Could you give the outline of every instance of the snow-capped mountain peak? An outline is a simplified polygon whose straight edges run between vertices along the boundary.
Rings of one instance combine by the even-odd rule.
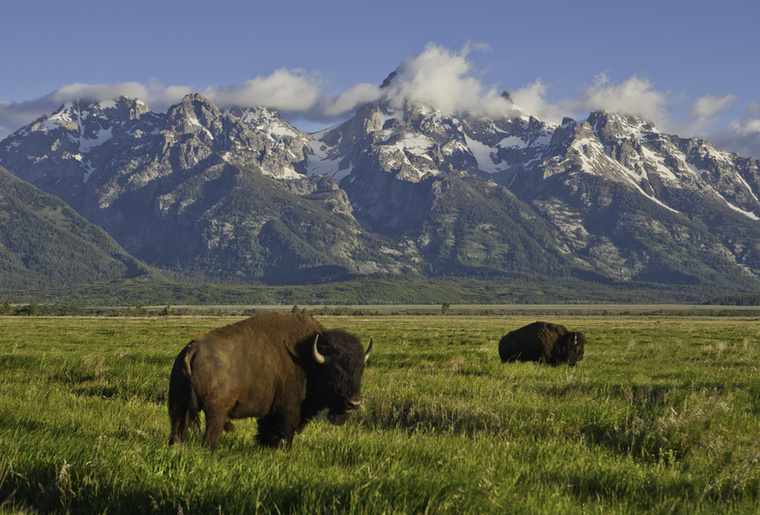
[[[589,274],[601,280],[700,281],[703,275],[729,274],[733,281],[760,275],[760,174],[757,161],[723,151],[704,140],[665,134],[645,119],[595,111],[585,119],[552,124],[524,114],[495,117],[477,113],[449,113],[430,104],[408,102],[398,107],[382,101],[364,105],[348,121],[309,135],[286,123],[275,110],[262,107],[218,107],[201,95],[191,94],[162,114],[131,98],[101,103],[73,102],[23,128],[0,143],[0,164],[21,178],[61,198],[112,234],[125,248],[161,267],[181,266],[215,277],[266,277],[276,266],[280,275],[288,266],[331,273],[336,267],[356,273],[473,274]]]

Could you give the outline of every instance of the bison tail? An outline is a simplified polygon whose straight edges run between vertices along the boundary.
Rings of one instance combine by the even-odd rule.
[[[198,429],[200,422],[199,416],[200,408],[197,395],[191,381],[191,371],[189,366],[191,351],[188,346],[183,349],[177,357],[171,372],[168,396],[168,409],[171,422],[171,432],[169,445],[183,443],[187,437],[190,428]]]

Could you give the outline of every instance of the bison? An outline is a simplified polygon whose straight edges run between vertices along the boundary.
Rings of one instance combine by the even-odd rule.
[[[583,358],[584,348],[587,342],[583,332],[569,332],[565,326],[552,323],[538,321],[506,334],[499,342],[499,353],[502,363],[518,361],[533,361],[541,363],[547,363],[553,366],[565,363],[572,367]]]
[[[361,403],[360,388],[365,364],[372,351],[372,339],[365,351],[357,337],[342,330],[327,330],[311,316],[292,313],[258,315],[199,335],[183,348],[175,360],[171,373],[168,397],[168,409],[171,422],[170,445],[185,442],[190,425],[198,425],[200,410],[205,414],[204,446],[209,450],[216,447],[223,433],[234,430],[230,420],[254,417],[258,419],[258,441],[265,446],[291,445],[294,434],[321,411],[327,409],[329,421],[340,426]]]

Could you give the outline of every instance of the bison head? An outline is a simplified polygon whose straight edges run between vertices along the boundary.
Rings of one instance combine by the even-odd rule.
[[[317,381],[315,385],[318,391],[313,393],[321,399],[320,403],[329,410],[328,419],[331,423],[339,425],[346,422],[350,413],[358,408],[361,403],[361,381],[365,364],[371,355],[373,344],[371,339],[366,352],[362,347],[358,338],[352,334],[339,330],[331,330],[316,336],[313,345],[312,356],[317,365]]]
[[[585,335],[581,332],[570,332],[564,335],[564,343],[562,346],[562,361],[565,361],[569,366],[573,366],[583,358],[586,341]]]

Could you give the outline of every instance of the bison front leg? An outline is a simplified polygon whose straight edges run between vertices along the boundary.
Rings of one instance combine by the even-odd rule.
[[[258,419],[258,430],[257,439],[263,445],[273,447],[287,446],[291,445],[298,423],[291,417],[283,416],[283,414],[271,413],[266,416]]]

